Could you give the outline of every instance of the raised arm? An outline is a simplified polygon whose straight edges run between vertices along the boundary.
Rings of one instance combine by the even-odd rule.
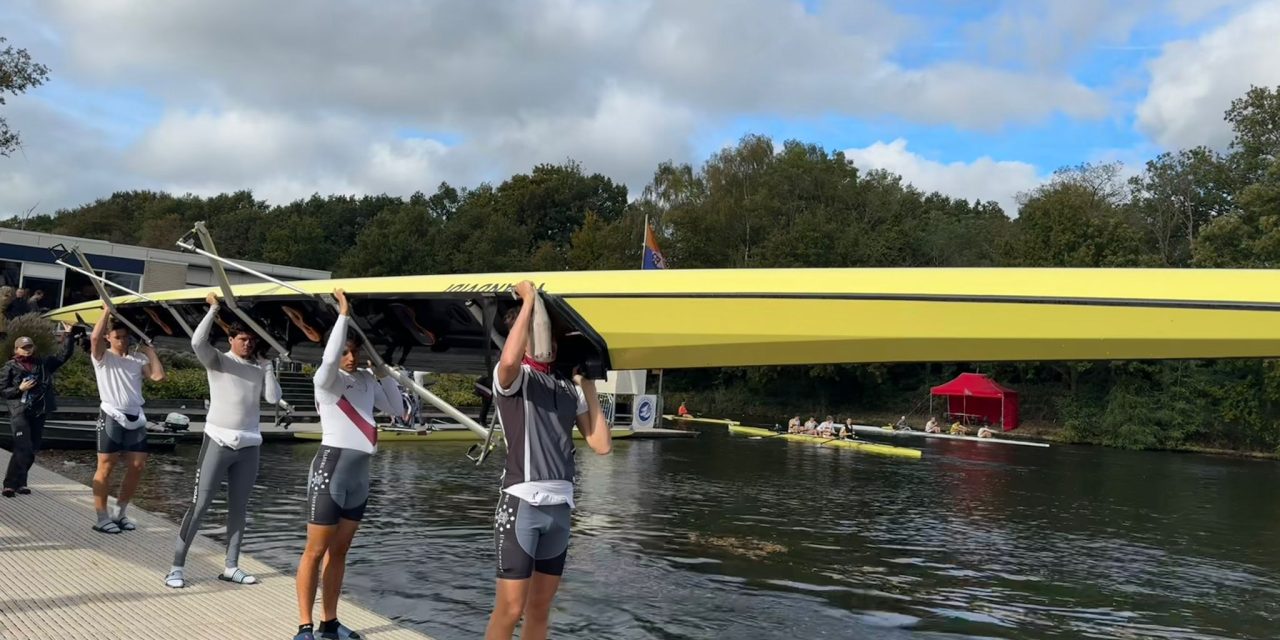
[[[56,371],[72,357],[75,345],[75,340],[71,334],[71,327],[63,322],[63,340],[60,351],[57,355],[46,359],[45,364],[46,373],[51,374]]]
[[[337,320],[331,329],[322,358],[322,361],[315,371],[314,382],[317,387],[326,390],[332,390],[339,380],[338,374],[345,346],[349,323],[349,306],[344,292],[340,289],[335,289],[334,294],[339,303],[339,314]]]
[[[592,450],[597,454],[604,455],[611,453],[612,447],[611,430],[606,420],[598,399],[594,381],[582,376],[575,376],[575,381],[578,385],[580,396],[579,412],[576,418],[577,427]]]
[[[192,346],[197,358],[207,369],[215,371],[221,370],[221,361],[220,354],[209,341],[211,330],[216,318],[219,306],[217,297],[215,293],[211,292],[207,295],[206,300],[209,305],[209,309],[199,325],[195,329],[192,336]]]
[[[399,388],[395,380],[387,370],[373,369],[374,374],[378,379],[378,388],[375,393],[374,401],[377,408],[386,414],[395,417],[403,417],[407,410]],[[385,363],[383,367],[389,367]]]
[[[516,292],[522,300],[522,306],[518,315],[510,330],[503,348],[497,368],[496,384],[499,389],[509,389],[516,382],[521,370],[521,365],[528,344],[536,291],[534,284],[526,279],[517,285]]]
[[[164,382],[167,378],[163,365],[153,345],[149,344],[143,344],[142,349],[148,360],[146,372],[147,378],[155,382]]]
[[[282,391],[275,372],[273,361],[263,359],[260,364],[264,372],[264,383],[263,392],[264,398],[269,404],[277,405],[282,399]]]
[[[101,363],[107,349],[105,337],[107,324],[110,314],[105,301],[102,306],[102,312],[99,319],[95,325],[91,335],[91,351],[90,353],[93,363]]]

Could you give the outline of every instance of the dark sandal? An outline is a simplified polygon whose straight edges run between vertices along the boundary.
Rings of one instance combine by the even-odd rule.
[[[121,527],[115,521],[109,521],[101,525],[97,524],[93,525],[92,529],[98,532],[108,534],[121,534]]]

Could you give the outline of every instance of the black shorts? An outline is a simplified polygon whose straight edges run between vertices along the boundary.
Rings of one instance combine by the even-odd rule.
[[[97,426],[97,453],[110,454],[125,452],[147,452],[147,430],[145,425],[134,429],[126,429],[114,419],[100,411]]]
[[[340,518],[358,522],[362,520],[367,504],[370,488],[370,462],[373,455],[359,451],[322,445],[311,463],[308,489],[309,523],[319,525],[337,525]]]
[[[567,504],[536,506],[502,491],[495,513],[495,545],[497,553],[497,577],[503,579],[521,580],[530,578],[533,572],[556,576],[562,575],[566,559],[570,532],[571,507]]]

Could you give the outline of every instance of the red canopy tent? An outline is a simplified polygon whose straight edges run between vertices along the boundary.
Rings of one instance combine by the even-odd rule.
[[[932,411],[932,396],[946,397],[948,401],[948,413],[968,419],[983,419],[993,425],[1002,425],[1004,432],[1014,429],[1019,425],[1018,392],[1000,385],[983,374],[963,373],[954,379],[931,389],[931,413]]]

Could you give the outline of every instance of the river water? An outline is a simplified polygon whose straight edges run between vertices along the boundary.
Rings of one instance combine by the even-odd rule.
[[[1187,454],[1118,451],[1091,447],[1036,448],[923,440],[924,458],[916,462],[771,440],[750,440],[705,433],[694,440],[618,441],[611,457],[579,452],[579,496],[566,575],[552,617],[552,637],[585,639],[748,638],[1272,638],[1280,637],[1280,463]],[[349,557],[345,591],[361,604],[442,640],[481,636],[493,594],[492,514],[500,468],[496,458],[477,468],[464,457],[466,444],[384,444],[374,461],[371,507]],[[304,540],[305,479],[315,445],[266,445],[244,551],[282,570],[293,571]],[[174,453],[154,456],[136,504],[178,520],[187,508],[198,446],[182,446]],[[41,463],[87,484],[93,473],[91,452],[42,452]],[[221,539],[222,502],[206,518],[205,532]]]

